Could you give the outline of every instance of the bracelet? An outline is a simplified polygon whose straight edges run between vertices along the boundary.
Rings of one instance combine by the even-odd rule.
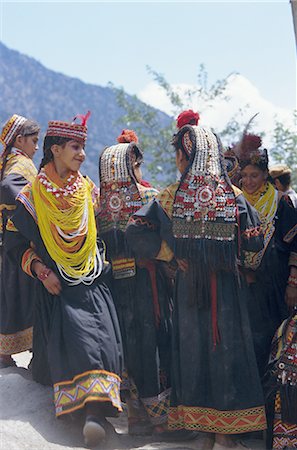
[[[47,279],[49,275],[52,271],[51,269],[47,268],[44,269],[44,270],[39,273],[39,275],[37,275],[37,278],[41,281],[45,281]]]
[[[288,281],[287,284],[292,287],[297,287],[297,277],[291,275],[288,277]]]

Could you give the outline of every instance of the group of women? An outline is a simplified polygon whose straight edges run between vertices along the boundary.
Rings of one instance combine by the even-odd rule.
[[[206,449],[243,448],[234,435],[263,430],[269,428],[268,438],[271,448],[297,448],[297,385],[296,312],[297,294],[297,214],[290,202],[279,195],[268,179],[268,156],[258,137],[246,134],[233,151],[225,155],[219,137],[207,127],[198,126],[199,115],[190,110],[180,114],[177,120],[177,131],[172,140],[180,180],[159,192],[142,179],[141,167],[143,156],[136,134],[130,130],[124,130],[114,145],[104,149],[99,159],[99,188],[79,171],[84,159],[89,114],[77,117],[82,124],[57,121],[49,122],[43,144],[43,157],[38,173],[31,161],[38,147],[39,125],[19,115],[12,116],[3,127],[1,138],[4,148],[1,159],[1,205],[2,239],[0,359],[2,368],[15,364],[10,355],[33,348],[32,378],[40,383],[53,385],[55,410],[58,417],[71,413],[85,413],[83,432],[86,444],[91,447],[115,434],[107,417],[116,416],[122,409],[122,401],[127,405],[129,434],[140,435],[156,434],[168,437],[189,437],[194,430],[203,432],[199,445]],[[242,190],[230,181],[238,168],[240,172]]]

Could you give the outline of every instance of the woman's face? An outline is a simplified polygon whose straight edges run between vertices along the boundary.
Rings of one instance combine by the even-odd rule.
[[[56,145],[52,146],[52,151],[54,155],[54,161],[58,166],[59,170],[63,172],[67,172],[71,171],[75,172],[79,170],[81,165],[85,159],[85,153],[83,145],[75,140],[71,140],[62,145]]]
[[[248,194],[252,194],[259,190],[266,181],[268,175],[267,171],[262,170],[258,167],[254,165],[247,165],[241,172],[241,176],[242,186],[244,189]]]
[[[38,133],[32,135],[26,136],[20,136],[22,135],[17,136],[14,146],[18,148],[24,152],[30,159],[32,159],[39,147],[38,146],[39,135],[38,136]]]

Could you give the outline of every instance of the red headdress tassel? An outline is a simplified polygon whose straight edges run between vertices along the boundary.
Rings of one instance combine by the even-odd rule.
[[[74,123],[76,119],[81,119],[81,124],[82,126],[86,126],[88,120],[91,114],[91,113],[89,110],[86,114],[86,115],[79,114],[74,117],[73,121]]]
[[[177,128],[179,129],[188,124],[191,125],[198,125],[199,120],[200,118],[199,113],[196,113],[192,110],[187,110],[182,112],[181,112],[177,118]]]
[[[121,134],[117,137],[117,141],[120,143],[129,143],[133,142],[138,143],[138,138],[136,134],[133,130],[125,129],[124,129]]]

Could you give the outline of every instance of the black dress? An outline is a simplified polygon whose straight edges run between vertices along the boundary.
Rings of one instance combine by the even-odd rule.
[[[104,274],[96,279],[91,285],[79,284],[75,286],[68,285],[60,276],[55,263],[50,257],[43,243],[35,218],[34,205],[30,185],[22,191],[22,203],[18,202],[17,208],[12,220],[20,233],[9,233],[7,239],[8,253],[12,259],[19,258],[23,255],[22,262],[23,270],[32,275],[29,263],[38,255],[47,267],[51,269],[59,278],[63,288],[60,295],[50,295],[41,282],[37,284],[37,300],[35,310],[33,345],[34,356],[32,365],[33,379],[44,384],[53,384],[56,415],[60,416],[81,409],[89,401],[97,401],[104,402],[106,415],[112,416],[122,409],[119,391],[122,366],[122,349],[120,332],[116,313],[110,292],[104,281]],[[34,251],[29,249],[30,244],[34,246]]]
[[[116,257],[110,258],[113,268],[110,286],[120,325],[124,352],[125,370],[126,376],[120,389],[129,391],[132,397],[139,399],[144,406],[150,420],[153,425],[161,424],[167,421],[168,408],[171,382],[170,378],[171,352],[172,314],[172,285],[167,276],[165,262],[152,260],[147,260],[140,263],[127,251]],[[157,191],[153,189],[140,187],[141,199],[143,205],[156,195]],[[122,278],[123,271],[127,274],[130,269],[132,273]],[[109,246],[107,242],[107,254],[109,251]]]
[[[178,270],[176,277],[173,316],[173,333],[172,390],[169,417],[169,428],[174,429],[184,429],[226,434],[233,434],[266,429],[264,401],[253,348],[252,338],[245,300],[241,295],[239,279],[235,273],[224,271],[216,272],[217,296],[216,324],[218,331],[218,343],[213,340],[214,328],[213,310],[209,302],[197,302],[196,291],[192,289],[188,274]],[[172,216],[172,208],[178,184],[169,187],[159,195],[159,199],[152,202],[134,215],[126,233],[128,242],[136,253],[148,257],[156,256],[167,245],[166,255],[173,251]],[[241,239],[239,247],[256,250],[262,248],[262,240],[260,235],[247,240],[243,233],[246,229],[257,230],[259,223],[254,211],[241,194],[236,197],[237,208],[240,218],[240,229]],[[210,287],[206,284],[205,291]],[[195,260],[188,263],[195,264]]]
[[[11,355],[28,350],[32,348],[33,322],[34,288],[36,281],[23,272],[19,261],[12,261],[8,258],[6,241],[7,234],[17,232],[10,218],[16,206],[16,202],[15,198],[20,191],[29,181],[33,181],[37,173],[37,171],[31,159],[16,149],[12,149],[12,153],[8,157],[3,177],[0,183],[1,226],[2,232],[0,298],[0,354]]]
[[[295,255],[295,263],[291,265],[297,265],[297,210],[290,206],[284,198],[280,198],[278,208],[274,220],[275,231],[266,249],[259,268],[253,272],[253,278],[246,288],[248,309],[252,331],[257,361],[261,378],[265,374],[268,361],[272,339],[276,330],[284,319],[288,317],[288,309],[285,302],[285,292],[290,269],[289,264],[290,255]]]

